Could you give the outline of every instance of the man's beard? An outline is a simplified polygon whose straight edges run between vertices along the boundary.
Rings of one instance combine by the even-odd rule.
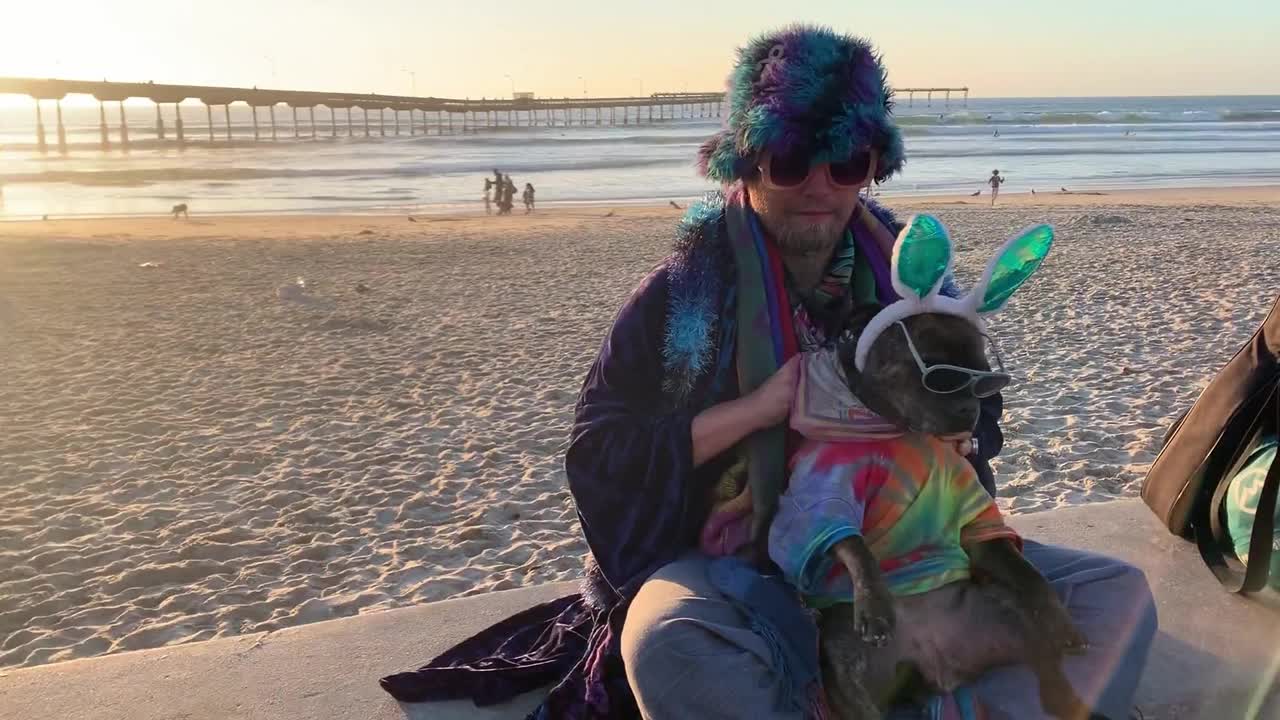
[[[797,223],[786,223],[774,233],[775,241],[782,252],[787,255],[807,255],[823,252],[833,248],[845,230],[844,223],[833,221],[825,223],[816,223],[801,225]]]

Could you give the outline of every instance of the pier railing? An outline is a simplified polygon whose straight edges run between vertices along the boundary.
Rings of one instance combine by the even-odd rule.
[[[365,138],[375,135],[370,129],[371,113],[376,113],[377,136],[387,136],[386,112],[392,113],[392,134],[401,135],[401,114],[408,114],[407,134],[474,132],[487,128],[547,125],[596,124],[624,124],[665,121],[681,118],[719,118],[725,112],[723,92],[655,93],[647,96],[534,98],[523,92],[510,99],[489,98],[469,99],[206,86],[0,77],[0,94],[26,95],[36,100],[36,144],[41,153],[50,149],[44,119],[44,104],[51,101],[54,106],[56,147],[61,154],[68,151],[61,101],[69,95],[88,95],[98,100],[100,146],[107,150],[113,143],[106,103],[119,104],[118,143],[125,149],[131,144],[124,103],[127,99],[144,98],[156,104],[156,139],[165,140],[167,130],[162,105],[172,105],[174,139],[179,145],[188,141],[182,110],[184,101],[196,100],[204,104],[208,141],[233,140],[230,105],[243,103],[251,109],[254,141],[262,140],[265,131],[259,124],[259,109],[266,110],[271,141],[279,139],[276,110],[283,105],[291,112],[293,137],[317,138],[316,108],[327,108],[330,137],[359,135],[353,110],[360,110],[359,124]],[[967,103],[968,87],[962,88],[903,88],[895,91],[913,104],[915,94],[924,94],[930,103],[935,93],[943,94],[949,104],[952,93],[962,93]],[[220,133],[216,127],[214,108],[222,108],[223,126]],[[304,133],[297,111],[306,110],[309,128]]]

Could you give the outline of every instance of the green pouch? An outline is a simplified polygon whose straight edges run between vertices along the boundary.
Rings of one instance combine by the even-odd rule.
[[[1257,508],[1269,470],[1276,461],[1280,440],[1274,435],[1268,435],[1261,438],[1251,451],[1240,471],[1229,480],[1230,485],[1223,502],[1227,534],[1236,557],[1243,563],[1247,563]],[[1268,586],[1280,590],[1280,508],[1277,508],[1273,522],[1273,551],[1270,562]]]

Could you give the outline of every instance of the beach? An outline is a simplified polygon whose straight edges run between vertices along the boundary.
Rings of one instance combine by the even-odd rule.
[[[669,249],[680,211],[665,205],[613,206],[602,204],[496,218],[473,212],[366,215],[201,215],[197,204],[189,222],[163,216],[0,222],[0,637],[0,670],[279,628],[452,597],[579,577],[584,550],[562,465],[577,392],[617,307]],[[1059,239],[1045,267],[992,323],[991,333],[1016,383],[1006,392],[1004,451],[994,462],[1002,510],[1015,514],[1135,495],[1168,425],[1261,321],[1280,283],[1280,187],[1002,194],[994,210],[985,195],[887,199],[894,211],[935,213],[953,230],[960,286],[971,284],[997,244],[1031,222],[1054,223]]]

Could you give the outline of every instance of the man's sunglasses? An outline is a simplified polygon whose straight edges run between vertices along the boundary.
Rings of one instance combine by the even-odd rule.
[[[805,152],[794,152],[786,154],[770,154],[763,158],[759,166],[764,182],[768,185],[778,188],[792,188],[803,184],[809,176],[815,165],[810,154]],[[829,181],[836,185],[846,187],[855,187],[867,184],[873,179],[877,157],[875,149],[858,150],[847,160],[822,164],[826,169]]]
[[[1004,367],[998,353],[992,348],[1000,371],[984,371],[943,364],[926,366],[917,350],[903,321],[897,321],[896,325],[900,326],[907,340],[908,346],[922,374],[922,383],[927,390],[939,394],[950,394],[969,389],[976,398],[986,398],[999,392],[1011,382],[1011,376],[1004,371]]]

